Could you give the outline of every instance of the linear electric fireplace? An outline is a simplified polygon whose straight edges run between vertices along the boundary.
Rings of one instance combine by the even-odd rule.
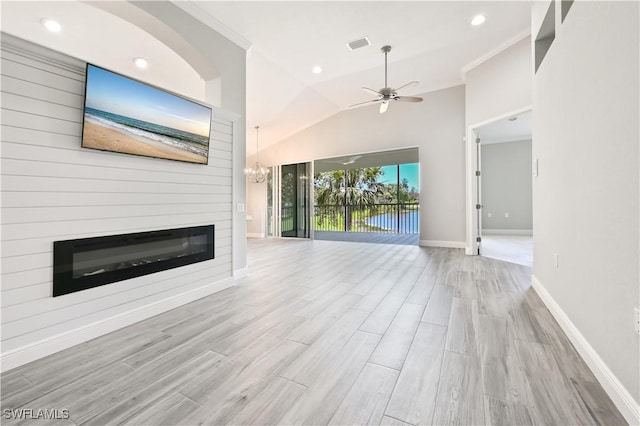
[[[214,258],[214,225],[202,226],[88,238],[54,242],[54,258],[53,297],[58,296],[140,276],[207,260]]]

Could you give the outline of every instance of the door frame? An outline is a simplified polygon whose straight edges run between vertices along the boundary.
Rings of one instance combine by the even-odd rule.
[[[298,163],[291,164],[286,164],[280,165],[280,212],[279,210],[280,218],[280,236],[287,238],[297,238],[298,226],[298,207],[299,209],[298,200]],[[283,193],[283,187],[286,185],[282,184],[287,181],[284,177],[286,175],[290,175],[293,174],[292,188],[291,188],[293,200],[292,201],[292,205],[288,208],[291,212],[291,229],[284,230],[282,225]],[[294,171],[284,171],[289,170],[290,167]],[[284,235],[285,231],[288,235]]]
[[[265,236],[269,238],[284,238],[291,239],[300,237],[283,237],[281,223],[282,218],[281,211],[282,194],[281,187],[281,181],[282,167],[286,165],[305,163],[307,168],[307,181],[310,207],[309,205],[308,223],[309,229],[308,228],[309,237],[303,239],[314,239],[314,227],[312,226],[314,222],[314,212],[313,205],[314,193],[313,178],[314,168],[313,160],[309,161],[303,161],[295,163],[278,164],[271,167],[272,181],[272,218],[271,216],[273,235],[269,235],[268,229],[266,229]],[[265,197],[265,212],[268,212],[268,197]],[[268,184],[265,189],[268,191]],[[267,223],[267,227],[270,225]]]
[[[465,134],[465,142],[466,196],[466,241],[465,254],[470,255],[477,255],[478,251],[478,244],[475,237],[479,235],[478,221],[476,219],[476,204],[480,203],[477,196],[478,192],[478,186],[475,172],[478,160],[476,142],[477,135],[476,130],[478,128],[496,121],[500,120],[532,110],[532,104],[531,104],[467,126]]]
[[[271,192],[272,202],[272,212],[270,218],[268,214],[269,205],[268,200],[268,193],[265,201],[266,223],[267,221],[265,236],[268,238],[276,238],[280,237],[280,222],[281,218],[280,209],[280,187],[281,165],[275,165],[270,167],[271,171],[270,171],[272,182]],[[266,184],[266,191],[269,191],[269,186]],[[271,227],[271,236],[269,232],[269,227]]]

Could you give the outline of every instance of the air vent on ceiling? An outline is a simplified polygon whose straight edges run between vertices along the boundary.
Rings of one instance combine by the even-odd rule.
[[[346,43],[350,50],[354,50],[371,45],[371,44],[369,40],[365,35],[365,37]]]

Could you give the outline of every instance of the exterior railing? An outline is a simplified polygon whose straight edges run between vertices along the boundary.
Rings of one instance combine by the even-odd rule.
[[[296,213],[296,206],[283,206],[281,209],[281,232],[285,232],[294,230],[294,216]]]
[[[354,205],[314,205],[314,223],[316,231],[370,232],[413,233],[419,233],[419,203],[394,203],[392,204]]]

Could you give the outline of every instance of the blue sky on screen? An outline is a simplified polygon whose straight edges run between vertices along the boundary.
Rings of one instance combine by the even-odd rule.
[[[206,107],[155,88],[105,70],[90,65],[88,70],[87,83],[87,106],[96,109],[196,134],[208,136],[211,110]]]
[[[406,178],[409,183],[409,188],[413,187],[419,190],[419,167],[418,163],[413,163],[409,164],[400,164],[400,179]],[[380,182],[393,184],[397,184],[397,172],[396,165],[382,166],[381,168],[384,174],[379,179]]]

